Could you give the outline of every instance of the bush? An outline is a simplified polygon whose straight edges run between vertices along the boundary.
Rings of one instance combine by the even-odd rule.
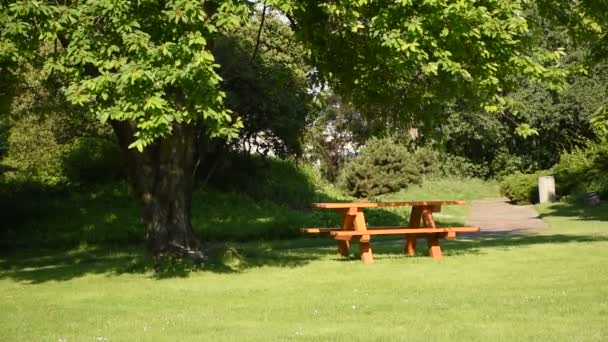
[[[414,153],[414,158],[416,163],[419,167],[420,173],[425,176],[430,175],[434,175],[441,171],[440,170],[441,165],[440,158],[441,157],[440,153],[434,150],[429,146],[424,146],[416,149]]]
[[[372,138],[367,143],[358,156],[346,164],[343,169],[340,176],[340,184],[350,195],[358,197],[371,197],[385,193],[394,192],[407,187],[411,184],[419,184],[422,180],[420,167],[416,160],[415,156],[404,146],[396,143],[392,140],[387,138],[383,139]]]
[[[108,181],[117,179],[124,175],[125,166],[121,152],[115,142],[110,138],[102,135],[89,137],[82,137],[75,135],[82,132],[69,132],[69,128],[63,121],[63,117],[59,115],[55,117],[47,118],[25,117],[16,122],[14,126],[10,128],[10,133],[8,137],[8,148],[3,163],[7,169],[6,176],[24,182],[38,183],[44,186],[53,186]]]
[[[66,181],[62,171],[61,152],[61,145],[56,141],[51,128],[51,123],[46,120],[39,120],[31,117],[27,117],[19,121],[10,129],[10,133],[8,137],[8,148],[4,162],[12,170],[11,175],[18,178],[30,180],[30,181],[52,186],[62,183]]]
[[[200,175],[204,184],[222,191],[243,194],[257,200],[271,202],[293,208],[308,208],[311,202],[316,201],[316,189],[321,188],[326,184],[312,167],[304,163],[297,163],[293,161],[253,155],[245,155],[234,153],[228,153],[223,157],[222,162],[210,176],[206,174]]]
[[[551,174],[551,171],[546,170],[545,170],[530,174],[525,174],[518,172],[508,176],[504,177],[500,184],[500,190],[501,194],[507,197],[513,202],[522,204],[527,203],[536,203],[539,201],[538,190],[538,178],[542,176],[546,176]]]
[[[73,182],[86,183],[92,183],[117,180],[124,177],[126,166],[122,152],[119,147],[115,142],[104,139],[89,137],[79,137],[62,149],[62,155],[63,171],[66,178]]]
[[[557,195],[562,196],[570,196],[577,197],[581,194],[592,191],[599,192],[602,197],[608,197],[608,142],[590,144],[586,149],[575,149],[571,152],[562,154],[558,163],[551,170],[543,171],[532,174],[524,174],[518,173],[505,177],[501,183],[501,193],[517,203],[534,203],[538,201],[537,177],[551,174],[555,176]]]
[[[579,193],[594,191],[600,192],[604,196],[608,196],[608,142],[597,144],[591,144],[585,149],[576,149],[568,153],[562,154],[559,161],[552,169],[555,174],[556,181],[559,185],[561,194],[573,195]]]
[[[490,170],[494,176],[500,179],[506,176],[518,173],[530,174],[535,171],[539,170],[539,166],[537,162],[529,159],[529,157],[524,157],[512,154],[505,150],[501,150],[495,157],[490,166]]]
[[[461,178],[478,178],[485,179],[489,177],[490,173],[489,167],[485,164],[475,164],[466,158],[446,153],[444,153],[439,155],[438,160],[439,165],[438,169],[441,176]]]

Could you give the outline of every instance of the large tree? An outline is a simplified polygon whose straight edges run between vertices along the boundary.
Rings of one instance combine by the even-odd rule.
[[[148,250],[154,255],[178,254],[200,256],[200,243],[193,233],[190,213],[193,184],[195,149],[195,123],[199,123],[208,135],[229,137],[235,135],[239,125],[223,107],[224,94],[219,89],[220,78],[216,72],[217,67],[210,49],[220,27],[230,28],[247,16],[248,7],[229,1],[218,3],[187,0],[155,1],[100,0],[96,1],[20,1],[2,2],[0,51],[6,64],[22,60],[42,64],[47,75],[64,84],[64,94],[71,103],[84,107],[100,120],[111,125],[127,158],[129,179],[135,196],[141,207]]]
[[[200,243],[194,236],[190,220],[190,206],[193,183],[195,127],[202,126],[207,136],[234,137],[240,124],[223,106],[224,96],[212,51],[218,32],[239,24],[257,7],[247,1],[155,0],[87,0],[83,1],[7,0],[0,2],[0,63],[8,65],[21,59],[42,63],[49,76],[64,84],[64,94],[71,103],[85,107],[100,120],[112,126],[128,161],[131,185],[142,209],[148,250],[155,255],[200,255]],[[496,111],[506,104],[503,95],[515,76],[524,74],[537,80],[548,81],[561,73],[550,65],[561,53],[530,48],[526,19],[522,15],[521,0],[450,1],[444,0],[410,1],[311,1],[269,0],[266,4],[282,11],[299,38],[305,43],[318,71],[320,84],[328,83],[340,94],[356,103],[370,106],[409,124],[439,116],[444,100],[456,98],[482,104],[487,111]]]

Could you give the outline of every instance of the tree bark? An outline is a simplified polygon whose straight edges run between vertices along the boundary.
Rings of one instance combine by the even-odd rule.
[[[156,141],[141,152],[127,147],[134,140],[135,124],[131,122],[112,121],[111,124],[118,138],[119,143],[127,159],[129,181],[137,201],[141,208],[144,226],[147,251],[154,257],[168,257],[173,256],[197,259],[203,259],[202,245],[193,232],[191,221],[191,208],[194,178],[195,135],[193,126],[185,123],[174,124],[172,134]]]

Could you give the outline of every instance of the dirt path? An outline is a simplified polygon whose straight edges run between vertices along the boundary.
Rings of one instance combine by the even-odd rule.
[[[548,228],[548,225],[538,217],[538,214],[532,205],[513,205],[509,203],[507,198],[492,198],[473,201],[469,216],[469,220],[468,224],[472,226],[480,226],[482,234],[486,235],[525,233],[534,233],[544,229]]]

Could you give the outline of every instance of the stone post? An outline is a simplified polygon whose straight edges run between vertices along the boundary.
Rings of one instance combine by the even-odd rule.
[[[553,176],[543,176],[538,179],[539,198],[539,202],[541,203],[554,202],[556,199],[555,185],[555,181]]]

